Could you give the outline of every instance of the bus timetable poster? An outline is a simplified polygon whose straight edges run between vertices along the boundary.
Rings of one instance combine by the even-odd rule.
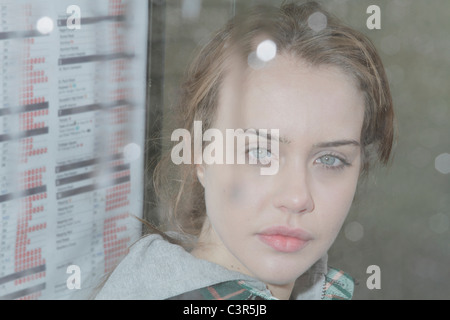
[[[143,195],[143,154],[145,134],[148,5],[147,1],[103,0],[59,0],[35,1],[1,0],[0,29],[0,185],[0,299],[67,299],[87,285],[88,281],[109,272],[126,251],[128,246],[141,235],[140,223],[133,216],[142,217]]]

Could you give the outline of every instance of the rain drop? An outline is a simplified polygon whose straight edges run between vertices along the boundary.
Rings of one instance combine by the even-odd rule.
[[[202,7],[202,0],[184,0],[182,3],[182,17],[187,20],[194,21],[195,21],[199,18]]]
[[[362,225],[358,222],[355,221],[348,223],[345,228],[344,233],[346,238],[351,241],[356,242],[362,239],[364,235],[364,229]]]
[[[123,153],[124,155],[125,161],[130,162],[137,160],[140,156],[141,154],[141,150],[140,146],[135,143],[130,143],[124,147]]]
[[[450,172],[450,154],[446,153],[445,153],[438,155],[435,159],[435,166],[436,170],[443,174],[449,174]]]
[[[277,51],[277,47],[275,43],[271,40],[267,40],[263,41],[257,46],[256,53],[257,58],[264,62],[267,62],[275,58]]]
[[[37,21],[36,27],[39,33],[40,32],[42,34],[48,34],[53,31],[54,25],[53,20],[49,17],[46,16],[41,18]]]
[[[325,15],[323,13],[319,12],[314,12],[316,13],[311,14],[308,19],[308,26],[313,30],[317,32],[318,32],[326,28],[327,24],[327,19]]]

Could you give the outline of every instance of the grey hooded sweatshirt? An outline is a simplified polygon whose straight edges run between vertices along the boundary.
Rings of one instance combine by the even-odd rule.
[[[243,281],[247,287],[253,288],[262,298],[275,299],[263,282],[238,272],[232,271],[214,263],[201,259],[196,258],[179,245],[172,244],[165,240],[160,235],[152,234],[141,239],[132,246],[129,252],[110,275],[108,279],[95,294],[95,299],[140,299],[161,300],[181,295],[184,293],[227,281]],[[291,299],[322,299],[324,294],[324,288],[326,284],[327,264],[327,255],[318,261],[296,281]]]

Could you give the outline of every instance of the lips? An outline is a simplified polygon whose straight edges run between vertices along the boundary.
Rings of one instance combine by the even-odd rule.
[[[299,251],[305,247],[313,237],[307,232],[301,229],[295,229],[283,226],[277,226],[268,228],[257,234],[259,240],[273,249],[277,251],[287,253],[291,253]]]

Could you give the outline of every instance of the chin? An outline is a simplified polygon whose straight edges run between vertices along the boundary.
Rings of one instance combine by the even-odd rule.
[[[267,284],[280,285],[286,285],[292,283],[312,266],[315,261],[309,259],[305,259],[305,257],[289,257],[285,257],[269,258],[265,261],[261,261],[253,270],[252,274],[258,279]]]

